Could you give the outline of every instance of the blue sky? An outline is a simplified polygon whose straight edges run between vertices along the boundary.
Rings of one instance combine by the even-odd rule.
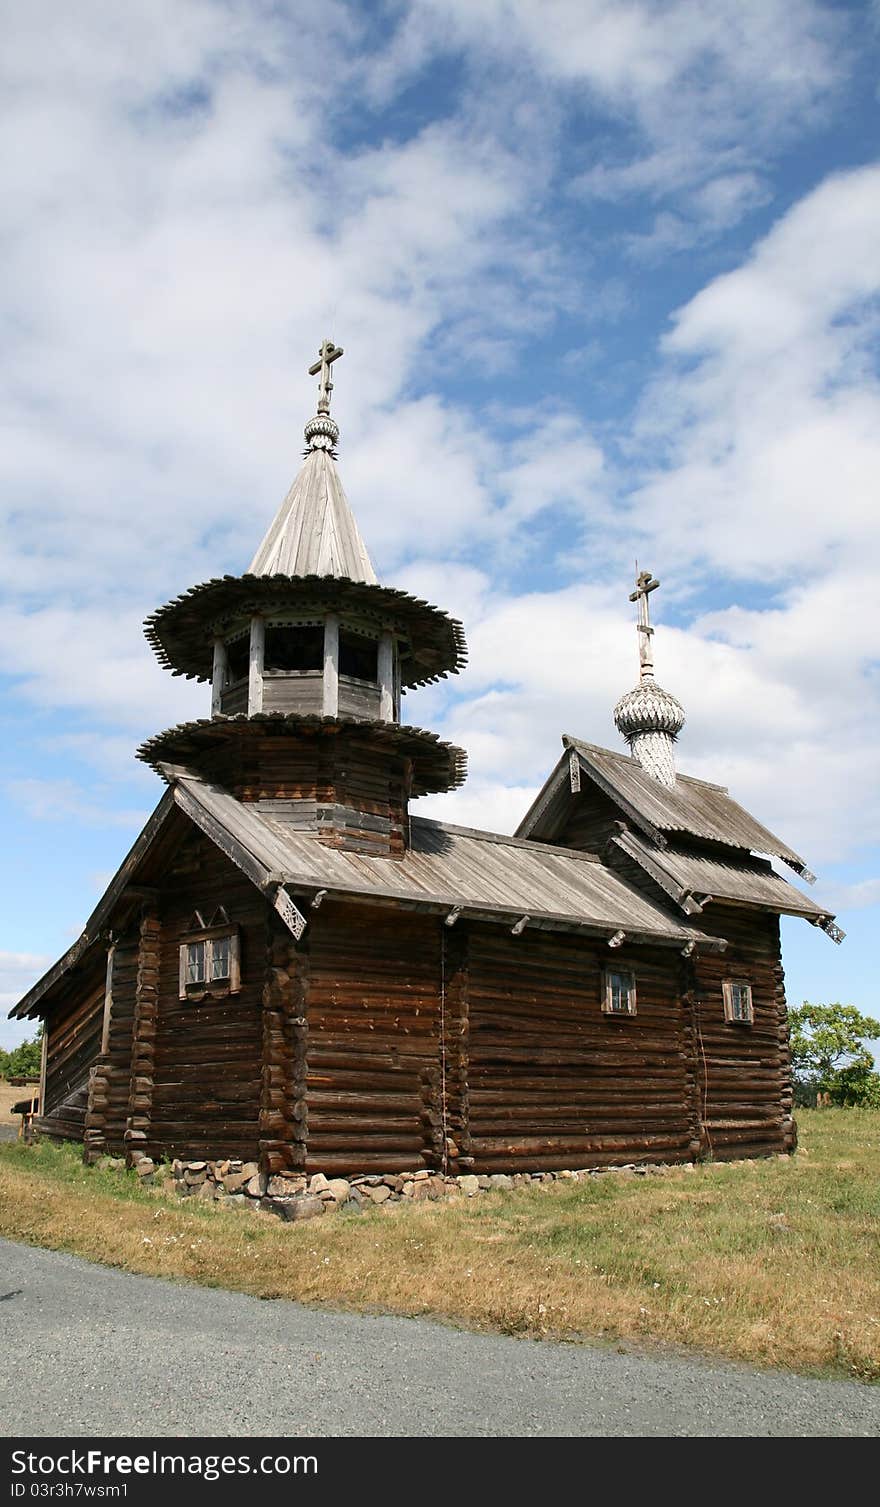
[[[74,8],[39,0],[9,9],[1,67],[3,314],[0,661],[0,802],[5,835],[0,998],[7,1007],[73,939],[161,792],[132,754],[141,738],[208,708],[207,689],[166,675],[152,659],[140,630],[145,614],[192,583],[245,566],[297,468],[315,385],[305,373],[324,334],[346,347],[334,394],[343,481],[382,578],[425,595],[464,618],[472,654],[464,676],[408,698],[405,716],[466,746],[472,773],[463,791],[421,804],[449,820],[512,830],[558,755],[561,732],[617,747],[610,709],[637,673],[629,592],[635,556],[658,575],[656,672],[687,708],[679,767],[719,782],[807,857],[849,937],[841,949],[801,921],[784,923],[789,998],[847,999],[877,1014],[869,952],[880,900],[876,617],[880,399],[877,364],[880,221],[877,6],[741,0],[734,7],[694,0],[431,0],[312,5],[251,0],[85,0]]]

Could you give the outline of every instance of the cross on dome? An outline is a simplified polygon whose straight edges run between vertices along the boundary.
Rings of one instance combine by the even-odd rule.
[[[638,603],[639,611],[638,627],[639,643],[640,679],[653,678],[654,665],[651,641],[654,630],[650,623],[649,594],[660,586],[659,580],[655,579],[650,571],[644,570],[637,575],[635,592],[630,593],[629,600]]]
[[[319,375],[319,393],[317,410],[318,414],[329,414],[330,408],[330,396],[334,385],[331,379],[331,365],[345,353],[341,347],[336,347],[331,339],[325,338],[319,349],[319,359],[309,367],[309,375]]]

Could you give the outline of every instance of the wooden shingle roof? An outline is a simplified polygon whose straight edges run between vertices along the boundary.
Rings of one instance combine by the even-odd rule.
[[[651,778],[633,757],[564,735],[565,753],[518,828],[517,836],[542,839],[545,835],[552,840],[562,812],[572,797],[568,780],[569,752],[575,754],[583,774],[611,798],[632,824],[661,845],[677,833],[780,858],[805,878],[813,878],[802,858],[733,799],[726,788],[679,773],[672,789]]]
[[[333,457],[324,449],[311,449],[248,568],[248,574],[259,576],[314,576],[344,578],[376,585],[377,576],[345,494]]]

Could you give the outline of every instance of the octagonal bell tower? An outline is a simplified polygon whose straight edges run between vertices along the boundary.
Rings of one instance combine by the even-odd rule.
[[[325,339],[310,373],[320,377],[317,413],[305,426],[305,461],[244,575],[219,577],[190,589],[149,616],[144,629],[161,662],[175,673],[211,683],[211,717],[163,732],[142,745],[138,756],[158,769],[183,764],[220,784],[243,801],[265,801],[267,813],[295,828],[314,831],[327,845],[393,857],[405,852],[409,797],[454,788],[465,779],[466,755],[429,732],[400,724],[402,693],[462,669],[467,653],[461,625],[439,609],[407,593],[380,585],[335,467],[339,429],[330,414],[331,372],[343,350]]]

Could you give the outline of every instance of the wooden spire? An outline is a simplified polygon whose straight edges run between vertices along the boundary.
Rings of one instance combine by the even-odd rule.
[[[344,352],[328,338],[321,343],[318,360],[309,367],[309,375],[319,375],[317,415],[305,425],[306,451],[305,462],[262,541],[247,571],[251,575],[324,576],[377,584],[377,576],[346,497],[335,463],[335,447],[339,431],[329,412],[333,384],[331,380],[332,366]]]

